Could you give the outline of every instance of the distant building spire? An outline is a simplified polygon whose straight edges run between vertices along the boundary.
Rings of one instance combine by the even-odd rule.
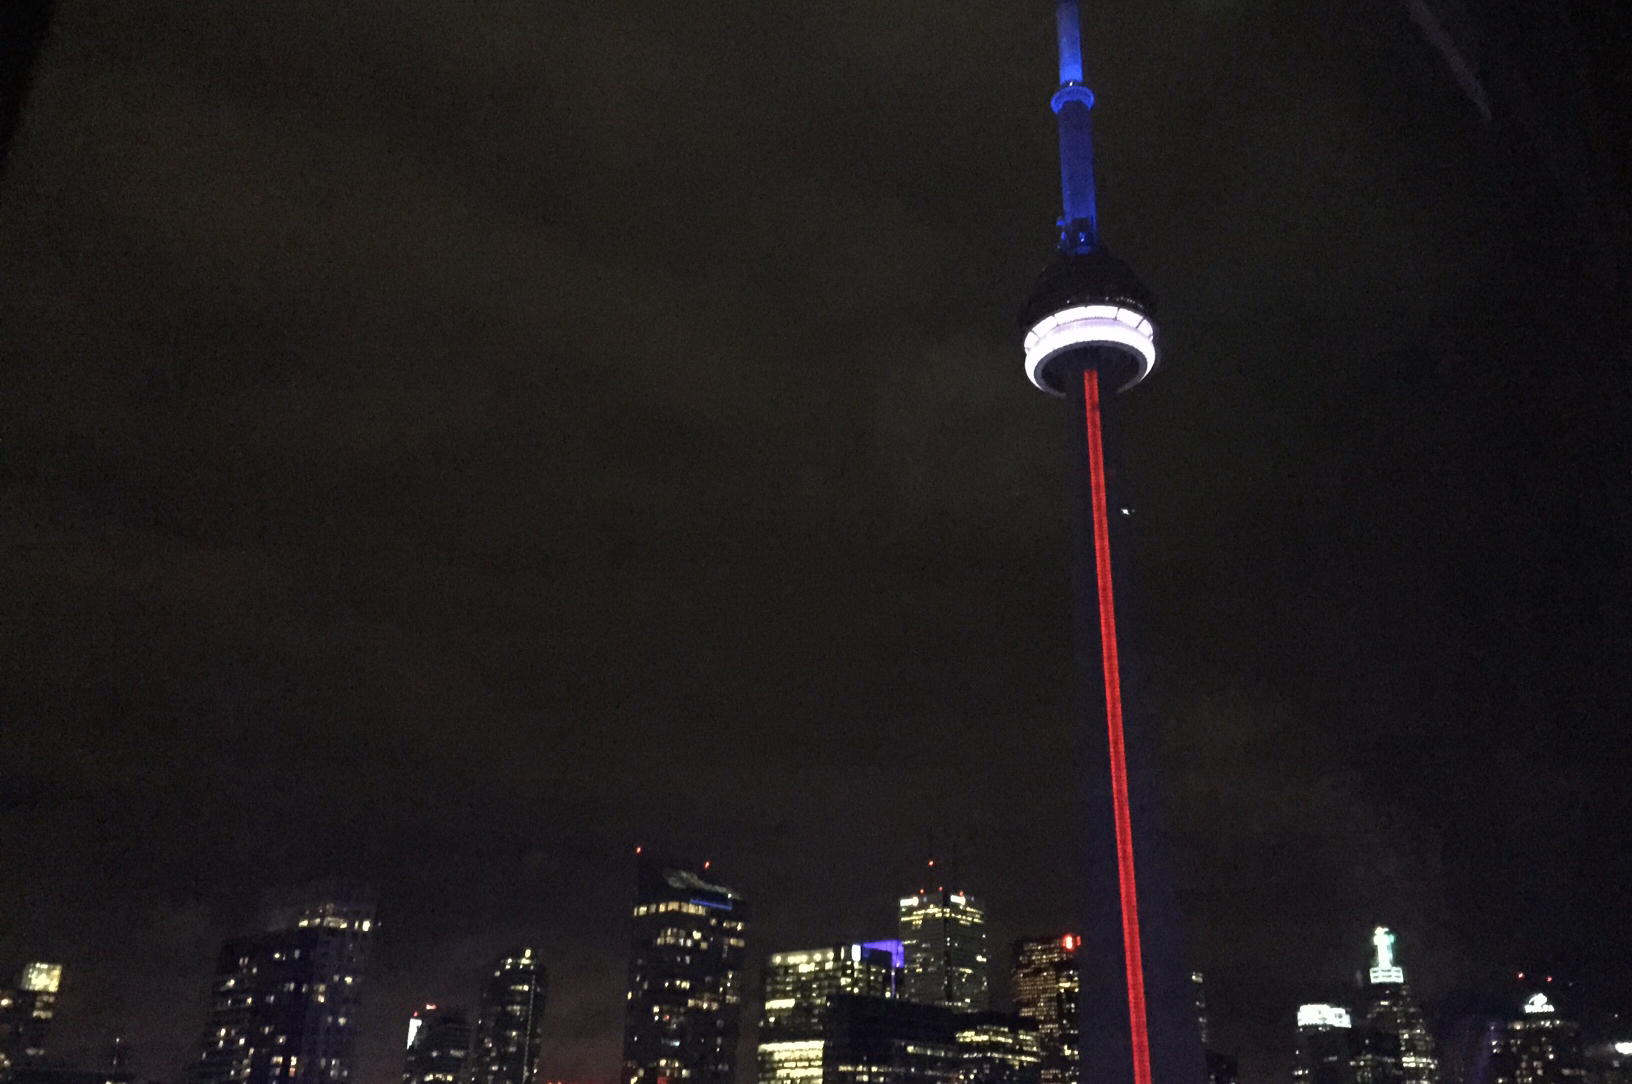
[[[1404,981],[1403,970],[1394,963],[1394,951],[1395,937],[1387,927],[1379,926],[1374,929],[1372,940],[1375,950],[1375,962],[1369,973],[1371,984],[1398,984]]]

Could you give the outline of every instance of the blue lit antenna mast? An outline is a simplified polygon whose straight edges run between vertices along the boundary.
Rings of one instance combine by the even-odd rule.
[[[1153,299],[1128,266],[1107,253],[1098,234],[1091,124],[1094,96],[1084,83],[1077,0],[1059,0],[1057,7],[1060,84],[1051,101],[1059,126],[1062,192],[1057,253],[1022,312],[1026,376],[1043,391],[1069,399],[1076,471],[1075,596],[1076,662],[1085,732],[1085,835],[1086,885],[1080,999],[1082,1080],[1088,1084],[1200,1084],[1207,1076],[1190,971],[1185,967],[1180,916],[1162,819],[1153,750],[1157,725],[1144,690],[1136,655],[1119,631],[1129,626],[1130,507],[1123,492],[1116,395],[1144,381],[1158,361]]]
[[[1095,98],[1084,82],[1078,9],[1075,0],[1068,0],[1057,5],[1057,20],[1059,47],[1060,86],[1051,103],[1058,119],[1061,160],[1063,213],[1060,222],[1060,250],[1068,254],[1085,254],[1097,246],[1097,218],[1090,114]]]

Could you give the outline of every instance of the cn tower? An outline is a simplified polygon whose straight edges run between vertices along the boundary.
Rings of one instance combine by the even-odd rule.
[[[1163,832],[1155,762],[1156,723],[1145,694],[1136,656],[1125,638],[1130,621],[1130,505],[1123,491],[1117,401],[1151,374],[1159,359],[1152,297],[1127,265],[1111,256],[1099,242],[1090,119],[1094,96],[1084,82],[1077,0],[1057,2],[1060,84],[1051,102],[1058,121],[1063,201],[1056,256],[1026,303],[1023,318],[1026,374],[1039,389],[1067,400],[1074,448],[1072,475],[1078,507],[1073,583],[1080,697],[1085,729],[1086,888],[1079,1002],[1083,1084],[1202,1084],[1206,1071],[1190,971],[1185,967],[1182,930],[1168,844]]]

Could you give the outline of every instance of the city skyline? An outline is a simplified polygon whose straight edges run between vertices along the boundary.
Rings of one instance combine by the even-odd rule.
[[[1632,1023],[1621,1024],[1601,998],[1581,998],[1576,984],[1547,975],[1511,974],[1506,994],[1485,987],[1473,1016],[1449,1003],[1434,1008],[1435,1034],[1412,996],[1393,930],[1377,925],[1370,932],[1363,964],[1355,969],[1351,1004],[1306,1003],[1296,1007],[1290,1084],[1625,1084],[1632,1067]],[[911,1081],[938,1064],[963,1084],[1042,1084],[1062,1023],[1070,1046],[1079,936],[1068,934],[1016,940],[1010,986],[1014,1011],[967,1011],[910,998],[905,946],[888,940],[770,953],[756,979],[765,1017],[740,1033],[757,1050],[757,1084],[810,1084],[837,1070],[832,1084],[844,1084],[860,1067],[831,1064],[832,1026],[822,1008],[829,998],[845,999],[844,1019],[860,1022],[849,1057],[877,1057],[880,1041],[943,1043],[941,1060],[906,1070]],[[202,1061],[183,1066],[175,1080],[188,1081],[247,1072],[250,1080],[276,1080],[280,1051],[293,1048],[343,1053],[342,1061],[318,1068],[322,1080],[350,1079],[349,1042],[323,1037],[337,1020],[319,1006],[315,1018],[303,1002],[303,993],[326,987],[302,985],[338,969],[327,988],[344,990],[333,1011],[356,1013],[375,918],[370,891],[355,885],[343,894],[274,913],[269,932],[232,939],[221,949]],[[493,1055],[507,1048],[525,1078],[536,1065],[545,1084],[568,1084],[542,1071],[540,1036],[547,977],[531,949],[505,953],[484,983],[475,1029],[464,1010],[425,1003],[408,1017],[402,1084],[474,1084],[473,1072],[506,1081],[507,1063]],[[14,991],[0,990],[0,1048],[10,1049],[18,1021],[35,1015],[16,1084],[132,1084],[128,1039],[116,1035],[108,1046],[113,1069],[77,1066],[44,1049],[63,966],[33,961],[23,968]],[[635,918],[652,914],[662,926],[699,910],[694,893],[712,894],[745,914],[740,895],[685,870],[686,863],[639,858]],[[676,929],[655,927],[632,945],[631,977],[655,974],[642,958],[651,943],[680,945]],[[1237,1060],[1208,1044],[1208,1072],[1214,1081],[1235,1081]],[[1200,1037],[1209,1034],[1201,973],[1191,976]],[[241,1069],[212,1069],[211,1051],[236,1046]],[[14,997],[19,990],[49,994],[43,1016]],[[254,1035],[263,1016],[269,1038],[245,1046],[232,1036]],[[491,1037],[508,1029],[523,1039],[495,1044]],[[1563,996],[1576,1008],[1564,1014],[1548,995]],[[489,1048],[481,1069],[471,1057],[477,1047]],[[1004,983],[988,987],[1001,1000]]]

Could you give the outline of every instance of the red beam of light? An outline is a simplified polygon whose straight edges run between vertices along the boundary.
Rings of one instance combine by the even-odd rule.
[[[1151,1084],[1150,1059],[1127,775],[1109,536],[1106,479],[1097,371],[1089,367],[1084,374],[1094,540],[1111,769],[1122,922],[1129,1007],[1134,1084]]]

